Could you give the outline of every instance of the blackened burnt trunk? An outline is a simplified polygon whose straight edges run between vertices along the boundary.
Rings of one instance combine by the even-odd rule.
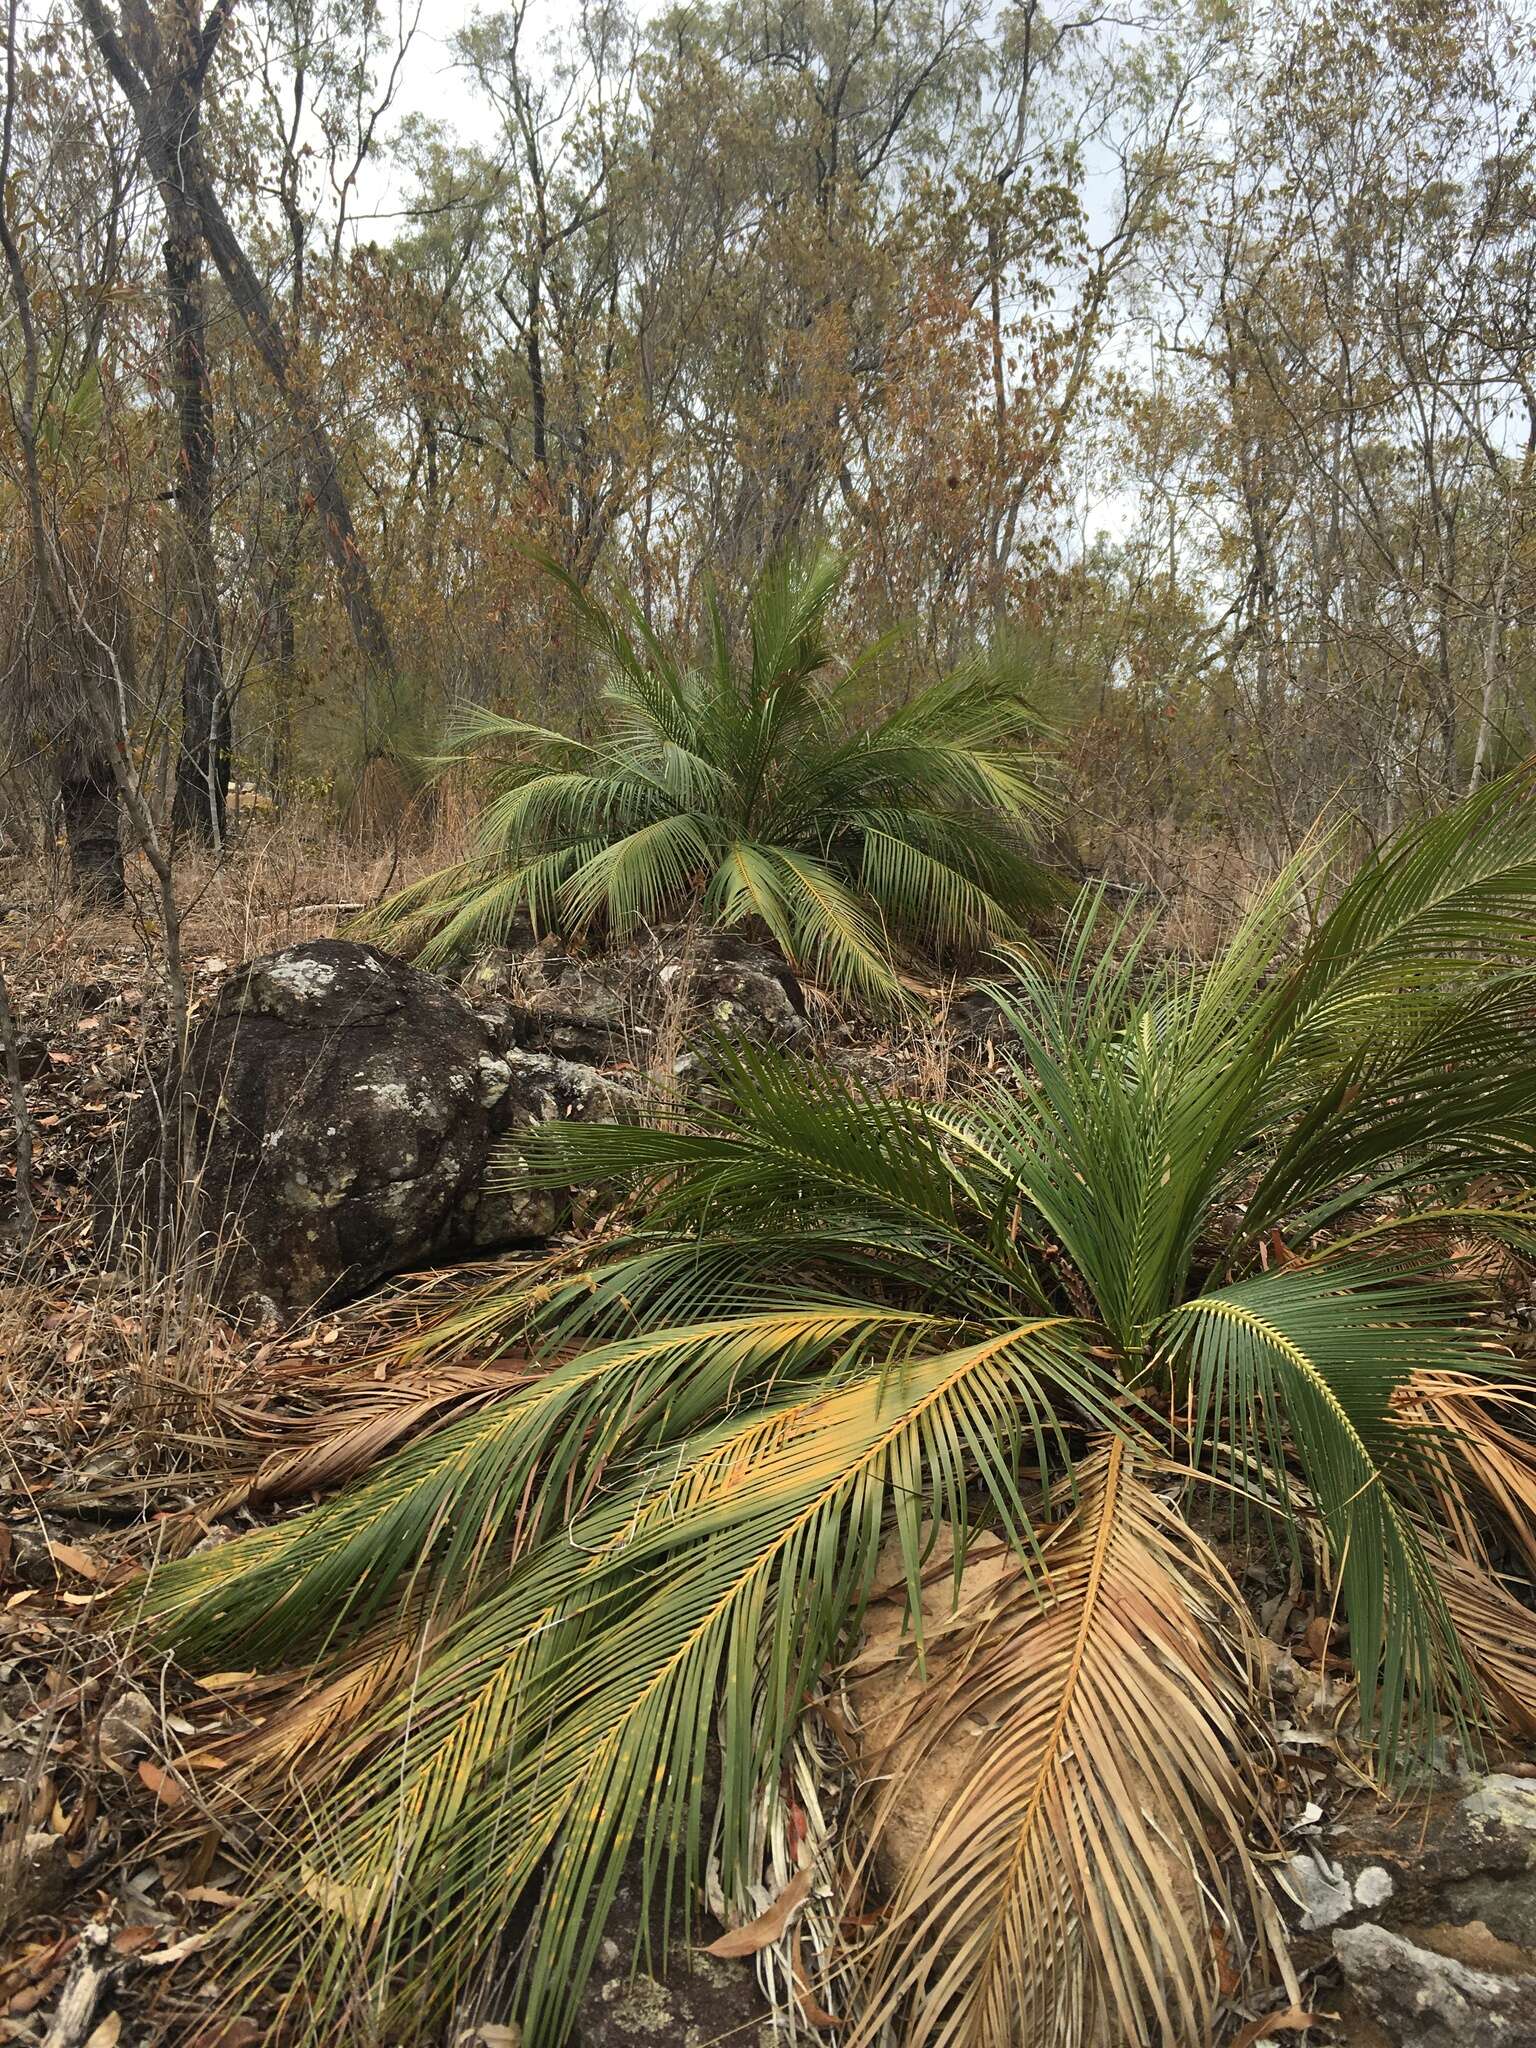
[[[174,493],[181,532],[184,633],[181,736],[173,812],[173,827],[214,845],[223,844],[230,763],[230,712],[223,671],[222,632],[212,528],[216,457],[208,351],[204,245],[198,211],[174,192],[166,191],[168,235],[165,252],[173,380],[178,422],[178,467]],[[185,108],[186,121],[196,121],[195,102]]]

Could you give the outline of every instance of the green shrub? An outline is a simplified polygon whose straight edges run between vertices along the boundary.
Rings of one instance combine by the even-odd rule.
[[[483,711],[464,724],[460,748],[486,760],[494,794],[481,822],[479,855],[397,894],[369,920],[372,933],[437,965],[503,939],[524,912],[539,930],[619,935],[698,906],[708,921],[759,927],[797,968],[845,993],[884,1003],[896,996],[905,959],[962,955],[1020,931],[1024,918],[1054,899],[1055,886],[1027,850],[1048,809],[1031,746],[1039,732],[1013,667],[1003,657],[977,659],[875,723],[858,728],[845,711],[877,648],[833,682],[823,620],[842,573],[833,556],[783,562],[763,576],[751,603],[745,649],[739,658],[715,609],[707,661],[692,668],[652,630],[629,597],[607,610],[550,562],[581,632],[607,665],[608,730],[590,742]]]

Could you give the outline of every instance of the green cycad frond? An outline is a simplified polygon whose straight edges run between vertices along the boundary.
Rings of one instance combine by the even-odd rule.
[[[1024,1191],[1085,1273],[1119,1341],[1133,1349],[1186,1286],[1209,1214],[1234,1205],[1245,1212],[1234,1267],[1277,1227],[1301,1241],[1388,1196],[1412,1208],[1461,1203],[1476,1177],[1492,1171],[1527,1180],[1536,1115],[1536,1068],[1526,1055],[1536,903],[1536,813],[1523,778],[1511,778],[1457,813],[1410,827],[1344,895],[1288,971],[1278,965],[1306,857],[1299,858],[1251,907],[1236,933],[1208,969],[1146,958],[1146,935],[1090,892],[1066,929],[1054,973],[1029,954],[1010,955],[1011,976],[990,989],[1010,1017],[1026,1056],[1008,1083],[1020,1100],[1013,1111],[999,1089],[997,1140],[1021,1162]]]
[[[1014,1027],[1023,1052],[955,1123],[956,1135],[1017,1188],[1016,1198],[1063,1247],[1093,1293],[1098,1312],[1128,1356],[1137,1355],[1184,1288],[1210,1214],[1232,1178],[1248,1134],[1240,1115],[1252,1086],[1244,1075],[1244,1036],[1232,1003],[1212,1004],[1200,984],[1176,966],[1138,982],[1135,946],[1119,964],[1086,955],[1083,943],[1105,915],[1097,904],[1068,936],[1063,973],[1055,975],[1026,955],[1015,956],[1012,982],[990,987]]]
[[[930,1305],[963,1316],[1007,1315],[1021,1303],[1040,1305],[1048,1298],[1027,1248],[1008,1241],[1017,1206],[1012,1159],[995,1162],[985,1172],[954,1143],[945,1121],[924,1105],[878,1096],[849,1077],[784,1056],[721,1045],[710,1070],[721,1107],[700,1109],[690,1130],[591,1125],[546,1126],[520,1139],[521,1170],[537,1182],[622,1180],[645,1199],[645,1238],[680,1243],[728,1228],[744,1257],[760,1238],[772,1238],[780,1258],[798,1246],[798,1257],[780,1273],[830,1268],[917,1285]]]
[[[602,920],[617,934],[627,933],[648,919],[659,919],[716,864],[708,820],[699,820],[685,813],[672,813],[648,823],[605,846],[583,861],[562,885],[559,899],[565,922],[579,932]]]
[[[1317,1035],[1369,1033],[1382,1013],[1402,1017],[1421,999],[1434,1000],[1448,988],[1479,982],[1491,967],[1514,959],[1528,965],[1536,949],[1530,910],[1536,889],[1536,769],[1528,765],[1478,791],[1444,813],[1417,821],[1362,867],[1304,950],[1284,994],[1296,1028]]]
[[[598,764],[602,760],[598,749],[574,736],[546,726],[502,714],[489,707],[466,703],[457,708],[449,726],[447,752],[450,761],[500,742],[497,753],[509,763],[516,763],[531,747],[536,748],[552,770],[578,768],[584,763]]]
[[[1043,1584],[1005,1590],[947,1669],[915,1692],[894,1726],[878,1726],[877,1774],[897,1755],[922,1756],[967,1724],[988,1729],[974,1775],[960,1786],[904,1878],[889,1919],[864,1961],[867,1998],[852,2042],[873,2044],[893,2022],[910,2048],[999,2048],[1006,2042],[1074,2048],[1101,2041],[1195,2047],[1208,2042],[1221,1987],[1206,1898],[1231,1919],[1227,1865],[1238,1866],[1251,1896],[1258,1883],[1245,1847],[1246,1826],[1263,1804],[1258,1761],[1256,1631],[1220,1562],[1167,1505],[1135,1478],[1129,1454],[1119,1445],[1078,1472],[1076,1506],[1045,1548]],[[875,1806],[873,1846],[904,1797],[899,1772]]]
[[[539,929],[554,920],[564,885],[585,861],[601,851],[600,841],[577,842],[518,864],[502,865],[492,862],[464,864],[417,887],[421,893],[402,914],[392,900],[374,913],[373,928],[379,937],[412,950],[425,967],[451,964],[469,944],[493,945],[507,942],[525,912]],[[432,897],[432,883],[442,881],[441,898]]]
[[[1224,1435],[1251,1471],[1267,1471],[1283,1490],[1287,1439],[1292,1442],[1323,1526],[1348,1624],[1365,1720],[1375,1726],[1389,1768],[1407,1767],[1446,1710],[1465,1723],[1475,1710],[1475,1687],[1406,1503],[1422,1492],[1429,1469],[1413,1429],[1392,1400],[1417,1372],[1466,1371],[1478,1365],[1482,1341],[1469,1326],[1465,1296],[1377,1267],[1287,1267],[1195,1298],[1170,1319],[1170,1355],[1188,1372],[1196,1441]]]
[[[782,879],[781,888],[794,938],[793,959],[813,976],[877,1006],[895,992],[893,948],[877,901],[846,885],[829,862],[807,853],[775,847],[770,856]]]
[[[1328,1074],[1317,1073],[1291,1127],[1248,1204],[1248,1228],[1260,1232],[1286,1216],[1297,1239],[1406,1187],[1463,1189],[1488,1174],[1528,1175],[1536,1136],[1536,1063],[1529,1058],[1532,988],[1526,975],[1487,975],[1480,989],[1448,997],[1432,1009],[1413,1004],[1395,1030],[1382,1019],[1371,1039]]]
[[[564,591],[570,617],[587,643],[610,664],[610,686],[643,712],[655,731],[677,746],[687,748],[692,741],[693,721],[683,672],[630,593],[621,591],[612,610],[598,603],[584,585],[551,556],[535,553],[531,557]]]
[[[250,1967],[295,1971],[287,2005],[319,2033],[346,1995],[349,1951],[385,1942],[413,1978],[429,2011],[446,2010],[547,1858],[543,1907],[524,1968],[523,2013],[532,2043],[562,2040],[626,1856],[639,1844],[648,1887],[697,1879],[707,1756],[724,1703],[721,1794],[726,1872],[739,1873],[753,1791],[774,1769],[798,1702],[866,1597],[889,1517],[895,1522],[911,1587],[918,1588],[925,1520],[968,1526],[973,1483],[1023,1558],[1031,1554],[1030,1522],[1011,1475],[1020,1435],[1059,1464],[1065,1453],[1052,1420],[1062,1390],[1085,1378],[1073,1325],[1060,1319],[1021,1324],[950,1352],[902,1356],[845,1384],[715,1430],[577,1517],[564,1541],[542,1547],[436,1645],[404,1694],[360,1730],[341,1809],[327,1826],[323,1869],[307,1871],[251,1942]]]
[[[824,622],[843,573],[835,556],[777,562],[762,577],[749,609],[745,657],[734,660],[716,608],[709,672],[691,671],[624,595],[606,608],[550,562],[583,637],[608,663],[609,730],[590,743],[488,712],[466,716],[457,750],[485,760],[494,791],[479,824],[476,860],[400,891],[359,926],[442,964],[505,934],[522,911],[542,930],[625,932],[637,922],[676,915],[700,900],[718,921],[757,924],[801,971],[878,1007],[903,1003],[903,967],[910,957],[976,949],[1019,931],[1024,917],[1057,901],[1055,885],[1030,855],[1030,842],[1048,815],[1034,721],[1016,675],[978,661],[871,728],[849,730],[832,683]]]
[[[822,551],[801,562],[787,555],[770,565],[753,592],[749,616],[752,698],[759,701],[778,691],[791,690],[820,671],[829,659],[824,629],[827,614],[843,578],[845,565],[835,553]]]
[[[292,1519],[165,1566],[136,1601],[134,1613],[160,1637],[200,1660],[283,1658],[366,1628],[384,1603],[404,1588],[423,1606],[460,1606],[473,1597],[487,1571],[497,1572],[586,1502],[610,1461],[686,1438],[731,1402],[819,1370],[843,1348],[911,1340],[929,1321],[908,1311],[829,1301],[787,1304],[603,1345],[529,1375],[527,1386],[401,1450],[359,1487]]]
[[[897,820],[863,823],[860,880],[865,894],[880,904],[889,922],[905,934],[931,933],[944,948],[959,950],[979,945],[989,936],[1006,937],[1017,929],[1015,913],[964,872],[928,850]],[[1016,903],[1023,890],[1009,892]]]

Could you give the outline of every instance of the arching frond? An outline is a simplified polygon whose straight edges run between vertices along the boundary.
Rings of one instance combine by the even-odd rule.
[[[659,818],[600,848],[570,874],[561,888],[561,903],[569,925],[580,932],[599,920],[620,935],[648,920],[659,920],[681,903],[696,888],[703,873],[713,868],[716,851],[706,824],[684,811]]]
[[[704,896],[704,912],[730,926],[758,920],[788,959],[792,957],[796,943],[795,923],[784,893],[782,878],[769,850],[738,837],[732,840],[709,883]]]
[[[313,2035],[347,1998],[351,1953],[383,1943],[421,2002],[414,2018],[445,2010],[500,1931],[517,1897],[545,1866],[543,1905],[523,1972],[522,2008],[529,2041],[551,2046],[564,2038],[624,1860],[635,1845],[660,1900],[669,1878],[697,1879],[705,1767],[721,1703],[723,1851],[728,1874],[740,1870],[753,1791],[774,1769],[799,1698],[866,1597],[890,1511],[916,1589],[925,1516],[966,1525],[970,1473],[1023,1558],[1031,1555],[1030,1525],[1010,1474],[1009,1444],[1050,1430],[1055,1375],[1075,1371],[1073,1326],[1060,1321],[1017,1325],[981,1342],[929,1357],[907,1355],[841,1386],[719,1428],[577,1518],[566,1541],[539,1549],[434,1648],[404,1695],[360,1730],[339,1806],[315,1830],[315,1862],[250,1938],[249,1968],[295,1974],[284,2005]]]
[[[1536,888],[1536,810],[1532,769],[1526,765],[1445,811],[1414,822],[1364,865],[1311,938],[1281,996],[1292,1028],[1318,1037],[1368,1035],[1381,1011],[1401,1016],[1417,1002],[1485,977],[1489,967],[1516,960],[1529,964],[1536,947],[1529,911]]]
[[[1414,1282],[1387,1271],[1331,1266],[1282,1269],[1195,1298],[1177,1308],[1169,1324],[1172,1353],[1188,1369],[1195,1441],[1221,1430],[1252,1471],[1266,1470],[1284,1487],[1287,1437],[1293,1442],[1333,1560],[1366,1722],[1374,1727],[1388,1772],[1409,1764],[1442,1711],[1468,1721],[1475,1711],[1475,1687],[1406,1503],[1422,1490],[1426,1460],[1392,1399],[1415,1372],[1465,1369],[1475,1362],[1479,1339],[1467,1326],[1465,1300],[1448,1289]]]
[[[872,2044],[892,2022],[909,2048],[1001,2048],[1005,2042],[1085,2048],[1102,2041],[1204,2048],[1221,1991],[1221,1919],[1230,1921],[1229,1868],[1257,1888],[1245,1834],[1263,1803],[1254,1697],[1259,1686],[1254,1627],[1217,1557],[1135,1474],[1130,1453],[1119,1444],[1078,1473],[1073,1510],[1045,1547],[1043,1580],[1006,1588],[897,1713],[871,1731],[877,1783],[893,1756],[938,1750],[962,1727],[986,1729],[973,1775],[963,1782],[903,1880],[886,1923],[863,1961],[867,1997],[851,2041]],[[877,1798],[871,1826],[874,1853],[904,1794],[899,1772]]]
[[[793,964],[877,1005],[899,992],[889,937],[881,925],[876,907],[841,880],[831,866],[820,859],[783,848],[773,848],[771,858],[778,871],[795,938]]]
[[[873,826],[863,829],[860,880],[864,893],[879,906],[886,925],[907,935],[928,933],[943,947],[981,945],[987,938],[1008,936],[1016,927],[1014,916],[972,879],[900,832]]]
[[[518,858],[573,837],[588,838],[611,832],[626,832],[665,814],[666,797],[638,763],[604,760],[583,771],[541,772],[510,779],[486,810],[476,829],[487,850]]]
[[[1536,1614],[1491,1571],[1424,1532],[1426,1554],[1460,1644],[1497,1716],[1514,1735],[1527,1740],[1536,1736]]]
[[[780,1301],[759,1313],[731,1316],[599,1347],[527,1375],[525,1384],[476,1413],[455,1420],[389,1458],[365,1483],[299,1516],[165,1566],[135,1599],[135,1614],[158,1635],[198,1660],[285,1657],[368,1627],[385,1601],[406,1588],[424,1605],[460,1607],[474,1595],[487,1571],[499,1572],[589,1499],[602,1472],[615,1458],[683,1440],[733,1400],[794,1380],[813,1368],[825,1373],[851,1345],[870,1350],[912,1339],[927,1320],[895,1308]]]
[[[1401,1391],[1399,1406],[1403,1414],[1435,1437],[1435,1450],[1427,1474],[1443,1530],[1470,1562],[1489,1564],[1489,1546],[1480,1524],[1487,1521],[1498,1543],[1510,1547],[1536,1581],[1536,1380],[1510,1378],[1496,1371],[1488,1377],[1453,1371],[1418,1371]]]

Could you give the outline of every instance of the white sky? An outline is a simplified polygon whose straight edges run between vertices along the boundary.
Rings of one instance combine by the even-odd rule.
[[[386,139],[412,114],[443,122],[462,140],[489,146],[497,140],[498,123],[493,109],[473,90],[453,62],[452,39],[479,14],[495,12],[480,0],[422,0],[421,17],[404,62],[398,93],[387,124]],[[401,189],[387,153],[376,154],[359,179],[360,201],[353,218],[364,239],[387,240],[401,203]],[[540,41],[550,25],[574,11],[568,0],[544,0],[533,10]]]

